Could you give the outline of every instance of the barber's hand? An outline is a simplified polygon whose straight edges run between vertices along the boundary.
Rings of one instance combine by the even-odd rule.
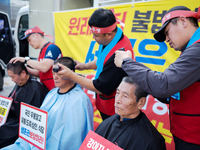
[[[129,51],[116,51],[115,54],[114,62],[116,66],[121,68],[121,67],[123,60],[123,59],[131,57],[129,58],[132,58],[132,54],[131,51],[127,50]]]
[[[84,65],[85,64],[78,61],[74,60],[76,63],[75,69],[80,70],[81,71],[85,69]]]
[[[58,65],[62,68],[56,73],[63,79],[71,79],[71,75],[72,76],[74,72],[67,67],[59,63],[56,65]]]
[[[25,62],[25,58],[23,57],[16,57],[12,58],[9,62],[10,63],[17,63],[15,62],[19,61],[23,63]]]

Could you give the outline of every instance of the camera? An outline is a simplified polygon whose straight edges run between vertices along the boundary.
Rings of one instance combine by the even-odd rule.
[[[56,65],[53,69],[53,71],[57,73],[61,68],[60,66]]]

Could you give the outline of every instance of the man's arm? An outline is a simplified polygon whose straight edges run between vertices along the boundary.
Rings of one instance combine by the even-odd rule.
[[[54,60],[46,58],[43,59],[43,60],[39,62],[34,60],[28,60],[26,64],[35,69],[37,69],[37,70],[42,72],[45,73],[52,67]]]
[[[78,61],[74,61],[76,62],[76,64],[75,68],[78,70],[84,70],[93,69],[97,69],[96,62],[96,60],[93,60],[93,61],[86,63],[82,63]]]
[[[35,69],[33,69],[27,66],[26,69],[27,67],[28,72],[32,75],[36,77],[39,77],[39,71]]]
[[[159,73],[155,71],[153,71],[144,65],[138,62],[133,61],[131,58],[122,58],[123,62],[123,64],[120,60],[119,64],[114,63],[119,67],[121,66],[124,71],[144,90],[155,97],[164,98],[166,98],[186,88],[192,84],[200,79],[200,65],[199,63],[200,59],[199,54],[200,56],[200,51],[194,46],[190,46],[190,48],[187,48],[176,61],[169,66],[163,73]],[[116,60],[117,62],[117,57]]]
[[[35,69],[37,69],[37,70],[42,72],[45,73],[50,69],[54,61],[54,60],[46,58],[43,59],[43,60],[39,62],[34,60],[29,59],[26,63],[26,64]],[[10,61],[11,64],[13,62],[14,63],[18,61],[23,62],[25,62],[25,58],[23,57],[14,57],[16,58],[12,58]],[[34,74],[33,71],[32,73]]]
[[[95,92],[99,94],[103,94],[95,88],[93,84],[93,81],[90,79],[85,78],[79,75],[78,75],[65,66],[61,64],[58,65],[63,69],[57,73],[61,78],[68,78],[79,84],[87,89]]]

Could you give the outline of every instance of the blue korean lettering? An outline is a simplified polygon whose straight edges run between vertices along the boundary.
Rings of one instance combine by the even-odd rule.
[[[27,129],[23,127],[21,127],[21,133],[27,136],[28,138],[30,135],[30,130]]]
[[[150,56],[160,57],[166,53],[168,48],[167,47],[166,43],[164,42],[159,42],[155,40],[151,39],[145,39],[140,42],[138,47],[138,51],[141,55],[145,55]],[[151,64],[160,65],[164,65],[166,61],[166,59],[153,58],[142,56],[136,56],[136,61],[138,62]],[[148,45],[155,45],[159,46],[159,49],[157,50],[150,50],[146,49],[147,44]]]

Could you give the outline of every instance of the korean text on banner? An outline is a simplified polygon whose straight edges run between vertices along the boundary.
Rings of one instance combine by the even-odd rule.
[[[106,139],[102,137],[96,133],[90,130],[83,142],[80,148],[78,149],[81,150],[124,150]]]
[[[12,98],[5,97],[0,95],[0,126],[4,124],[6,122],[9,111],[12,103]]]
[[[19,131],[19,137],[23,139],[36,147],[41,150],[45,150],[46,148],[46,142],[47,124],[47,120],[48,116],[47,112],[36,107],[34,107],[25,103],[23,103],[21,102],[20,112]]]

